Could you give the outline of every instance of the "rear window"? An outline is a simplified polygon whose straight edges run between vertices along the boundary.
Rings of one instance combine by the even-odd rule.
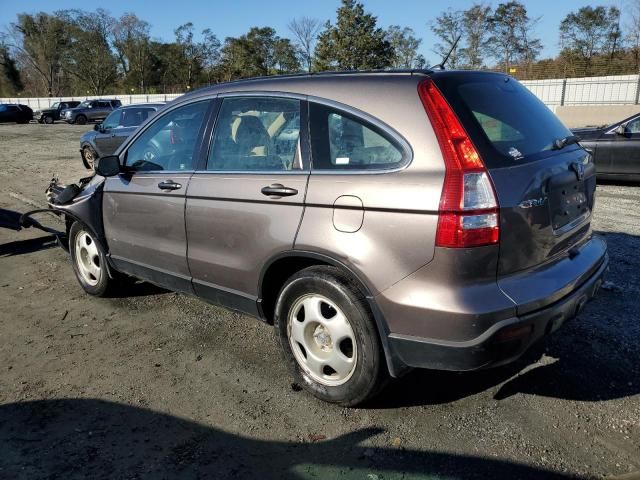
[[[571,133],[548,108],[534,95],[517,81],[507,76],[469,74],[440,79],[436,83],[455,111],[489,167],[497,167],[532,161],[547,155],[552,148],[554,140],[571,135]]]

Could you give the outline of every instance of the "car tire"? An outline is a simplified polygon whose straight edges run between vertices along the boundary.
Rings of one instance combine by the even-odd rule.
[[[75,275],[83,289],[88,293],[95,296],[105,296],[115,288],[116,279],[110,278],[105,254],[101,244],[96,239],[94,233],[89,230],[83,223],[76,221],[71,227],[69,234],[69,250]]]
[[[302,270],[291,277],[281,290],[275,307],[274,324],[287,362],[296,382],[310,393],[321,400],[346,406],[355,406],[370,400],[382,389],[389,377],[381,344],[374,320],[365,297],[357,283],[338,268],[329,266],[314,266]]]
[[[90,170],[95,170],[95,164],[98,159],[98,157],[94,150],[88,145],[82,148],[81,156],[85,167]]]
[[[43,121],[44,121],[45,124],[53,124],[54,122],[54,120],[52,116],[45,116]]]
[[[87,124],[87,117],[84,115],[78,115],[75,119],[73,123],[80,125],[84,125]]]

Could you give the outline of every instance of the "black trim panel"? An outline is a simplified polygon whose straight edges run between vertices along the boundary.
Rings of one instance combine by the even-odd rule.
[[[201,281],[193,280],[193,288],[196,295],[200,298],[212,304],[253,316],[260,319],[262,318],[259,311],[256,297],[249,296],[237,291]]]
[[[110,261],[117,271],[124,273],[149,282],[153,284],[173,291],[190,294],[194,294],[193,288],[190,277],[179,275],[175,273],[153,267],[109,254]]]

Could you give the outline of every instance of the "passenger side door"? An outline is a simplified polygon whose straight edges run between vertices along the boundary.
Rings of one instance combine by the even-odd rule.
[[[309,158],[305,146],[307,133],[299,127],[306,124],[306,103],[300,99],[263,96],[231,96],[221,99],[207,163],[192,176],[187,194],[186,221],[188,236],[188,258],[196,294],[216,303],[257,316],[258,285],[261,271],[266,263],[278,253],[292,249],[302,215],[309,171]]]
[[[206,99],[174,107],[148,125],[125,149],[120,156],[124,171],[117,176],[106,178],[103,202],[103,221],[110,256],[118,270],[146,279],[156,284],[178,291],[192,292],[191,277],[186,257],[187,246],[185,228],[185,195],[188,183],[198,160],[203,155],[201,151],[202,139],[212,103]]]

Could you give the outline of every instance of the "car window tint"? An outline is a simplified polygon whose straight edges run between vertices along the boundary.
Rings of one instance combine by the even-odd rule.
[[[20,109],[16,106],[8,106],[7,109],[8,111],[15,112],[20,111]]]
[[[263,98],[252,97],[250,98],[227,98],[223,100],[216,124],[213,143],[207,165],[207,170],[218,171],[286,171],[296,168],[295,161],[300,129],[300,101],[293,99]]]
[[[119,126],[120,125],[120,121],[122,114],[122,110],[117,110],[113,112],[104,120],[103,124],[103,128],[108,129],[115,128]]]
[[[155,110],[148,108],[127,108],[122,110],[122,116],[120,120],[120,125],[123,127],[133,127],[141,125],[153,112]]]
[[[156,119],[129,147],[125,164],[129,169],[146,171],[153,170],[190,170],[194,168],[194,154],[198,141],[198,136],[210,101],[202,101],[177,108]]]
[[[313,168],[317,170],[381,169],[398,167],[403,161],[402,149],[391,140],[387,134],[377,127],[355,116],[324,105],[311,103],[310,110],[311,137],[313,158]]]
[[[640,133],[640,118],[637,118],[627,123],[626,128],[627,132],[632,133]]]

